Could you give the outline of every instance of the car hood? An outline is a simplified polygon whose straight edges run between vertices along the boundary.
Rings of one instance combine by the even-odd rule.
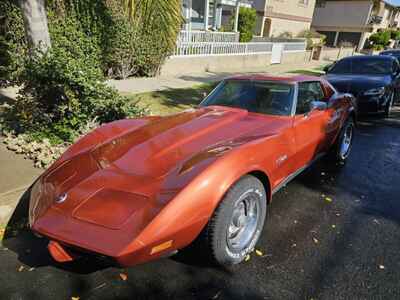
[[[206,107],[156,119],[130,131],[125,132],[107,140],[92,149],[80,153],[50,169],[35,186],[31,194],[30,217],[31,226],[38,231],[61,240],[68,236],[68,242],[77,237],[71,235],[78,221],[112,230],[125,228],[129,224],[129,238],[136,236],[188,182],[190,176],[196,176],[196,165],[204,167],[222,154],[246,143],[275,134],[290,123],[290,117],[266,116],[250,113],[245,110],[221,107]],[[95,235],[98,231],[88,229],[87,234]],[[123,243],[123,239],[112,243]],[[81,244],[84,239],[81,233]]]
[[[361,93],[367,90],[382,87],[390,84],[391,80],[391,75],[364,75],[350,74],[352,75],[344,74],[326,74],[325,79],[333,85],[339,92],[346,93],[350,93],[356,96]]]

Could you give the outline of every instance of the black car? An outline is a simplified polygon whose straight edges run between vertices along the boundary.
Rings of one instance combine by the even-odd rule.
[[[338,61],[325,70],[326,72],[325,78],[339,91],[345,93],[350,93],[354,95],[356,99],[359,113],[383,113],[385,117],[389,116],[393,103],[399,98],[400,78],[400,68],[398,60],[391,56],[381,55],[383,56],[372,55],[368,56],[353,56],[344,58]]]
[[[396,50],[397,49],[393,49],[391,50],[386,50],[379,53],[379,55],[385,55],[392,56],[399,60],[400,58],[400,49]]]

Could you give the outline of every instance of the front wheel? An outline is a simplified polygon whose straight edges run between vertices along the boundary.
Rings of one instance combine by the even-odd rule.
[[[352,146],[354,135],[354,122],[352,118],[350,117],[345,123],[341,130],[341,131],[337,139],[337,140],[332,149],[333,158],[334,158],[336,162],[344,163],[347,159],[350,153]]]
[[[212,217],[203,232],[203,236],[201,242],[207,249],[216,263],[223,266],[230,266],[242,262],[249,253],[252,252],[261,234],[266,216],[267,204],[266,192],[262,183],[255,177],[250,175],[246,175],[239,180],[235,185],[231,187],[215,211]]]

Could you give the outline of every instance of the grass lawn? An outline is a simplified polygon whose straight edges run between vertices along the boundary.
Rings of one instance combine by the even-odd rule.
[[[130,94],[124,93],[121,95],[127,96],[132,102],[136,102],[140,107],[149,109],[153,115],[164,115],[178,112],[182,110],[194,107],[200,103],[203,99],[205,94],[207,94],[215,87],[217,83],[206,83],[189,88],[175,89],[169,89],[158,91],[136,94]]]

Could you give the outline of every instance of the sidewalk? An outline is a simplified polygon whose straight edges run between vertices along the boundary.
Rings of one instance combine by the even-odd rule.
[[[6,224],[18,201],[22,195],[39,175],[44,171],[40,169],[34,168],[32,162],[29,160],[24,159],[22,155],[18,155],[13,152],[8,150],[0,139],[0,229]]]
[[[311,70],[317,67],[327,64],[329,62],[319,61],[312,61],[307,63],[291,64],[280,64],[267,66],[259,69],[243,70],[240,72],[230,73],[232,72],[210,73],[212,72],[187,75],[183,75],[179,77],[169,77],[165,76],[146,78],[131,78],[124,80],[108,80],[109,84],[121,92],[133,94],[169,89],[182,88],[187,88],[204,83],[217,81],[229,76],[240,73],[270,73],[275,75],[284,74],[296,70]]]

